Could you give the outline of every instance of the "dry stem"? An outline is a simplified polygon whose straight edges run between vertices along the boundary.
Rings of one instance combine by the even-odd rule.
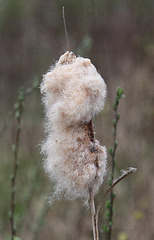
[[[67,43],[68,51],[70,52],[71,51],[69,39],[68,34],[66,23],[65,16],[65,14],[64,5],[62,9],[63,20],[65,32],[66,39]]]
[[[94,196],[92,187],[90,188],[89,189],[90,204],[91,210],[92,226],[93,230],[93,234],[94,240],[99,240],[98,224],[98,219],[96,215],[96,209],[95,207]],[[94,142],[95,141],[94,136],[93,125],[92,120],[91,120],[88,125],[89,131],[89,137],[91,142]],[[97,165],[97,160],[98,160],[96,156],[96,167]],[[92,150],[95,151],[95,149]]]
[[[99,215],[96,215],[96,211],[95,206],[94,197],[92,189],[89,189],[90,202],[91,212],[92,221],[93,235],[94,240],[99,240],[98,224],[98,218],[97,216]]]

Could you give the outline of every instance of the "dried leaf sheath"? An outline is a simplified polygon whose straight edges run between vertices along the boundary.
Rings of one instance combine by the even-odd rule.
[[[106,172],[106,148],[100,145],[98,141],[94,139],[94,134],[90,129],[92,126],[91,118],[103,109],[106,95],[106,86],[103,79],[89,59],[77,57],[71,52],[64,53],[54,67],[48,72],[44,76],[41,86],[41,91],[43,95],[43,102],[45,106],[46,120],[46,138],[42,146],[42,151],[44,155],[44,163],[45,169],[51,180],[55,182],[55,193],[59,194],[63,193],[68,198],[74,199],[79,197],[87,199],[89,198],[89,188],[93,188],[94,196],[103,182],[103,178]]]

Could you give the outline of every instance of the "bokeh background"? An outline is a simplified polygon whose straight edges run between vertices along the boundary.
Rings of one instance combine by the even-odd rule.
[[[101,143],[108,148],[113,144],[112,130],[113,114],[112,106],[114,102],[116,86],[124,88],[125,96],[120,103],[119,112],[121,116],[118,127],[118,142],[116,176],[120,175],[120,169],[126,169],[131,166],[137,167],[138,171],[119,184],[115,190],[116,194],[113,239],[118,240],[154,240],[154,166],[153,162],[154,156],[153,145],[154,135],[153,131],[154,99],[153,69],[152,71],[154,52],[154,22],[152,16],[153,0],[147,0],[49,0],[0,0],[0,127],[2,128],[8,119],[8,115],[16,100],[20,86],[31,87],[33,79],[37,77],[41,81],[42,76],[67,48],[62,18],[62,6],[65,6],[65,12],[71,48],[77,55],[90,58],[105,80],[108,90],[108,95],[105,108],[94,121],[96,134]],[[18,236],[25,240],[60,240],[85,240],[92,239],[92,231],[89,210],[85,209],[80,200],[70,202],[62,200],[55,203],[51,206],[47,206],[47,199],[51,194],[53,187],[44,172],[40,152],[40,144],[43,139],[43,109],[41,103],[39,89],[26,99],[22,121],[22,131],[20,143],[19,158],[20,163],[17,178],[16,203],[16,211],[15,215]],[[10,208],[10,177],[13,166],[13,155],[11,148],[15,141],[16,127],[16,119],[12,118],[9,127],[0,138],[0,240],[10,240],[10,226],[8,215]],[[101,211],[100,224],[101,239],[103,239],[102,227],[105,221],[104,217],[105,205]],[[104,184],[101,188],[96,201],[107,188],[107,176]],[[110,155],[108,161],[108,176],[110,172]]]

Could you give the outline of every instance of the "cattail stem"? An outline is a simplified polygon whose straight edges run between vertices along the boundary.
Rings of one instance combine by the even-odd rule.
[[[89,190],[90,199],[91,215],[92,221],[93,235],[93,239],[95,240],[99,240],[98,224],[98,218],[97,216],[99,215],[96,215],[96,210],[95,206],[94,197],[92,189]]]
[[[98,214],[96,214],[96,209],[94,200],[94,196],[92,188],[90,189],[89,190],[90,200],[91,214],[92,222],[93,234],[94,240],[99,240],[98,224]],[[95,141],[94,136],[93,124],[92,119],[91,120],[88,125],[89,131],[89,133],[90,141],[93,142]],[[96,167],[97,165],[97,160],[98,160],[96,156]],[[92,150],[95,151],[95,149]]]

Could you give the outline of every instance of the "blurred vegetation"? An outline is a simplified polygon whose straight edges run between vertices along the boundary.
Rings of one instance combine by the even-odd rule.
[[[154,136],[152,132],[154,111],[153,107],[154,99],[153,71],[154,43],[154,24],[152,10],[154,5],[152,0],[102,0],[86,0],[82,1],[62,0],[29,0],[25,1],[17,0],[0,0],[0,101],[1,105],[0,112],[0,127],[4,126],[8,119],[8,112],[12,109],[17,97],[17,93],[20,86],[27,88],[31,87],[35,75],[41,80],[42,76],[67,48],[62,19],[62,6],[65,6],[65,13],[72,51],[84,57],[89,57],[104,78],[108,87],[108,97],[104,111],[95,119],[95,129],[98,138],[102,144],[108,147],[112,145],[112,128],[113,112],[112,107],[115,95],[115,90],[118,85],[125,89],[125,97],[121,103],[119,110],[121,116],[118,127],[118,137],[119,146],[117,152],[117,174],[120,169],[129,166],[138,167],[137,173],[120,183],[115,190],[117,196],[115,202],[116,215],[114,219],[113,239],[122,240],[152,240],[154,236],[154,230],[152,226],[154,219],[154,213],[152,212],[154,195],[153,162],[154,153],[153,148]],[[80,201],[67,202],[63,201],[56,202],[53,206],[48,207],[46,198],[52,193],[52,185],[43,170],[39,146],[43,138],[43,113],[38,90],[26,99],[21,123],[22,128],[19,152],[19,169],[17,174],[16,205],[15,217],[18,235],[21,239],[28,240],[41,239],[86,240],[91,239],[91,222],[88,211],[83,207]],[[16,119],[12,118],[9,127],[0,139],[0,194],[1,198],[0,205],[0,240],[10,239],[10,226],[8,214],[10,210],[10,175],[12,174],[13,162],[12,144],[14,144],[16,131]],[[102,224],[100,225],[101,239],[103,235],[103,209],[102,211]],[[105,192],[107,185],[107,179],[100,191]],[[110,159],[108,167],[110,169]]]

